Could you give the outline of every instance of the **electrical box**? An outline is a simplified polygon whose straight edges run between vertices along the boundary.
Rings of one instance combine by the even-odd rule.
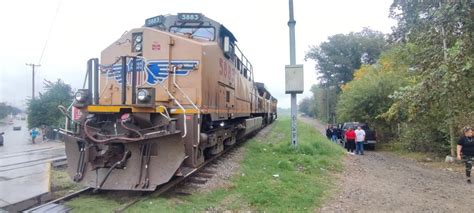
[[[286,65],[285,68],[285,91],[287,94],[292,93],[303,93],[304,89],[304,72],[303,65]]]

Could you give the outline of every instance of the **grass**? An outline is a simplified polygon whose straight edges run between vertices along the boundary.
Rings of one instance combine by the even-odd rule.
[[[229,210],[240,211],[245,210],[275,212],[312,212],[322,204],[334,185],[334,172],[342,171],[342,159],[344,152],[342,148],[331,142],[321,135],[311,126],[299,123],[298,128],[299,147],[295,150],[290,145],[290,121],[288,117],[283,117],[276,121],[275,125],[270,133],[264,137],[254,137],[243,146],[246,150],[244,159],[241,164],[241,171],[232,178],[233,185],[206,193],[199,193],[187,196],[159,197],[151,197],[131,207],[127,212],[184,212],[221,211]],[[114,200],[106,200],[96,196],[91,197],[87,196],[67,203],[78,212],[111,212],[121,204]]]
[[[51,170],[51,181],[52,185],[53,197],[56,198],[63,196],[83,188],[83,187],[76,183],[71,180],[65,169],[55,169]]]

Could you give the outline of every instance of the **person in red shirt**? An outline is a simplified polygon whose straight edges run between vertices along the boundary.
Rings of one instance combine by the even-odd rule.
[[[355,145],[355,140],[356,136],[355,131],[351,128],[347,128],[349,129],[345,132],[346,144],[346,148],[349,154],[350,154],[354,155]]]

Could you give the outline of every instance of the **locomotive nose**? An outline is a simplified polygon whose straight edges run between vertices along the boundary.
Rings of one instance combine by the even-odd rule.
[[[174,129],[174,123],[170,123],[162,129],[169,129],[169,132],[159,131],[146,133],[143,140],[127,143],[116,140],[105,143],[93,142],[90,137],[85,140],[69,135],[65,135],[66,153],[68,157],[68,172],[74,180],[92,188],[98,188],[108,190],[128,190],[153,191],[158,186],[167,182],[174,176],[185,159],[185,148],[181,132]],[[101,127],[105,131],[108,127]],[[118,134],[124,134],[119,131]]]

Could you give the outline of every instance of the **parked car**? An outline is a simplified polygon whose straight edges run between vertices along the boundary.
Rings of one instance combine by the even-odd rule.
[[[372,150],[374,150],[377,142],[376,133],[376,131],[371,129],[370,129],[369,125],[365,123],[355,122],[347,122],[342,125],[343,132],[343,136],[344,138],[345,132],[348,128],[357,129],[358,126],[362,126],[360,127],[365,131],[366,135],[365,137],[364,146]],[[344,140],[345,142],[345,137]]]
[[[21,126],[14,126],[13,129],[15,131],[20,131],[21,130]]]

